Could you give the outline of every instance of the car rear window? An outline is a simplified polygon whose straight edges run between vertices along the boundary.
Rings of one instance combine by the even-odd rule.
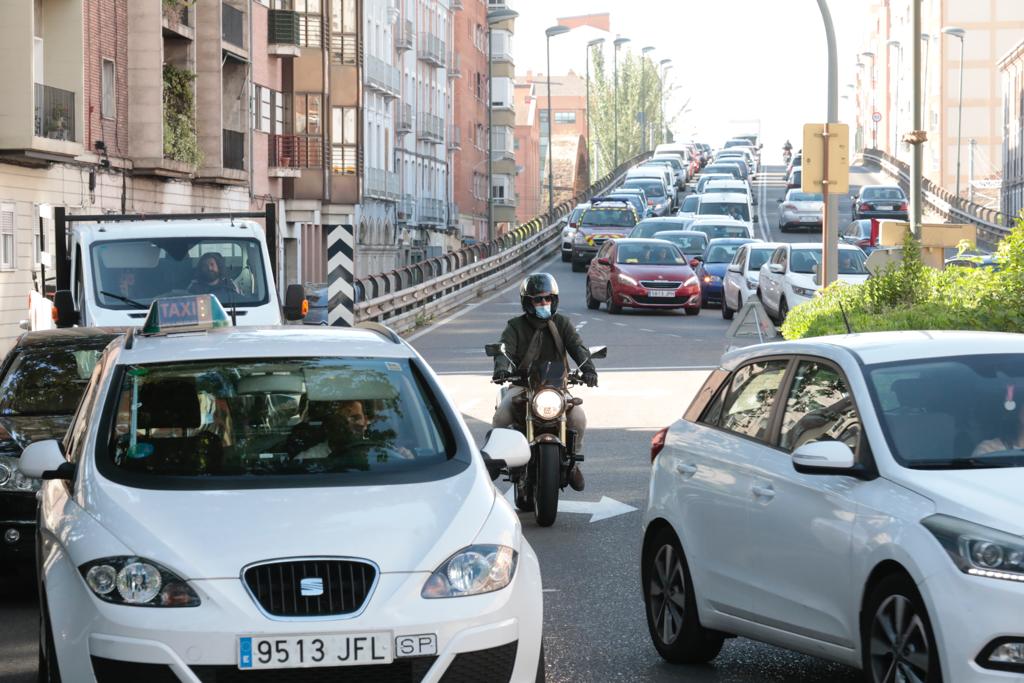
[[[700,202],[700,197],[697,195],[689,195],[684,200],[679,211],[686,212],[695,212]]]
[[[706,233],[709,238],[724,238],[728,237],[741,238],[749,238],[750,236],[746,226],[742,225],[718,224],[708,224],[706,225],[691,225],[689,229]]]
[[[245,486],[277,486],[299,480],[313,484],[386,483],[398,480],[441,478],[444,466],[456,456],[455,442],[428,388],[407,360],[323,358],[169,363],[126,367],[114,388],[108,444],[98,452],[98,462],[105,473],[150,487],[196,484],[210,488]]]
[[[629,179],[622,185],[625,187],[636,187],[644,190],[647,197],[666,197],[664,185],[661,181],[654,179],[649,180],[635,179]]]
[[[96,363],[105,346],[96,345],[92,348],[74,347],[70,345],[61,348],[49,347],[29,348],[18,351],[0,385],[0,415],[15,416],[45,416],[72,415],[77,408]]]
[[[581,227],[633,227],[636,223],[632,208],[623,207],[619,208],[606,207],[604,208],[592,208],[585,211],[581,219]]]
[[[787,198],[790,201],[802,202],[823,201],[823,195],[820,193],[790,192]]]
[[[897,200],[901,201],[906,198],[901,188],[864,188],[862,196],[863,199],[878,200]]]
[[[732,202],[712,202],[704,200],[700,205],[698,211],[698,215],[709,215],[714,216],[727,215],[737,220],[748,221],[750,217],[747,205],[742,203]]]

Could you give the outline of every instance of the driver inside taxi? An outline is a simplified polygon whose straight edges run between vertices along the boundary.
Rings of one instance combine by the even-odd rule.
[[[375,447],[382,452],[396,452],[403,458],[410,459],[414,457],[410,450],[385,442],[371,439],[369,433],[370,420],[364,402],[360,400],[341,400],[327,402],[316,411],[322,418],[321,429],[308,427],[292,434],[290,441],[295,460],[299,462],[329,458],[337,458],[352,469],[369,469],[369,453]]]

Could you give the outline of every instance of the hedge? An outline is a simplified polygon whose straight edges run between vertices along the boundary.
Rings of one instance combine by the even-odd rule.
[[[819,296],[791,310],[782,327],[783,337],[793,339],[852,332],[911,330],[985,330],[1023,333],[1024,329],[1024,221],[1020,221],[1000,244],[996,256],[999,269],[953,266],[940,271],[926,267],[921,261],[919,243],[909,234],[904,245],[904,260],[861,284],[835,283],[822,290]]]

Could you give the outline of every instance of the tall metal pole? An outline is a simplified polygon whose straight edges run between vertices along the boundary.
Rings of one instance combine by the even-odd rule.
[[[548,211],[549,221],[553,219],[553,128],[551,82],[550,51],[550,33],[546,37],[546,51],[547,73],[546,79],[547,85],[547,136],[548,158],[548,188],[549,202]]]
[[[487,86],[487,184],[486,192],[487,202],[487,242],[494,241],[495,235],[493,213],[493,146],[492,129],[493,107],[493,94],[492,90],[493,84],[492,70],[493,66],[493,25],[489,20],[488,27],[488,46],[487,65],[488,69]]]
[[[827,183],[823,188],[823,266],[821,280],[822,285],[826,286],[835,280],[838,268],[838,196],[830,192]],[[834,27],[828,5],[826,0],[817,0],[825,30],[828,55],[828,88],[827,115],[828,123],[838,123],[838,103],[839,105],[837,51]]]
[[[614,44],[613,59],[614,83],[614,91],[613,95],[614,101],[614,139],[613,168],[617,168],[619,164],[618,126],[618,83],[617,56],[620,44],[617,39]]]
[[[973,203],[974,193],[974,189],[973,185],[975,170],[975,155],[977,143],[976,139],[972,138],[969,141],[969,147],[970,151],[968,169],[968,202]]]
[[[924,135],[922,123],[922,59],[921,40],[912,40],[912,60],[911,68],[913,84],[912,109],[912,131],[909,137],[913,151],[910,163],[910,195],[909,216],[911,230],[915,236],[920,236],[921,214],[921,184],[923,169],[923,149]],[[922,36],[921,27],[921,2],[911,2],[911,36]]]
[[[586,58],[586,135],[588,174],[588,185],[591,184],[591,179],[593,176],[593,166],[591,136],[590,101],[590,59],[591,47],[588,43]]]
[[[964,67],[964,35],[959,35],[960,43],[959,86],[958,121],[957,150],[956,161],[956,170],[955,195],[959,201],[961,196],[960,192],[961,170],[962,134],[962,126]]]
[[[649,60],[646,56],[655,49],[652,45],[641,49],[641,66],[642,70],[640,99],[642,115],[641,132],[641,142],[640,151],[647,151],[649,148],[649,132],[648,119],[646,105],[648,100],[646,86],[646,65]]]
[[[893,119],[894,134],[893,137],[893,149],[892,153],[894,157],[898,157],[899,145],[899,139],[898,132],[900,116],[900,84],[902,72],[902,58],[903,54],[902,45],[899,40],[890,40],[888,46],[897,48],[897,67],[895,91],[895,115]]]

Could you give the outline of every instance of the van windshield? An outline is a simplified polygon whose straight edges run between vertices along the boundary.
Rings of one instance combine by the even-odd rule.
[[[701,202],[698,211],[698,215],[725,215],[730,216],[736,220],[749,221],[749,213],[747,205],[743,203],[733,202],[710,202],[705,200]]]
[[[154,298],[194,294],[214,294],[226,308],[231,306],[246,307],[268,303],[268,280],[265,270],[260,242],[254,239],[169,237],[161,238],[110,240],[94,243],[91,248],[92,275],[96,301],[103,308],[120,310],[147,309]]]

